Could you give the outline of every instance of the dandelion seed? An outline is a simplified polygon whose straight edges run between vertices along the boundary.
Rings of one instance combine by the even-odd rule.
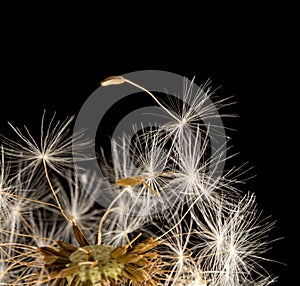
[[[205,137],[209,130],[210,139],[215,140],[219,140],[220,136],[224,136],[222,129],[224,128],[220,119],[224,117],[235,117],[231,114],[219,114],[219,110],[224,107],[233,104],[233,102],[226,103],[230,98],[222,99],[214,102],[211,100],[216,90],[212,90],[211,81],[208,81],[202,85],[196,90],[194,90],[194,78],[190,81],[187,79],[184,80],[183,84],[182,101],[179,101],[175,96],[173,102],[171,99],[167,107],[167,108],[173,111],[177,119],[178,120],[172,120],[161,127],[161,128],[167,132],[169,138],[172,137],[176,140],[181,140],[181,137],[188,132],[192,131],[196,132],[197,130],[203,132],[203,137]]]
[[[121,76],[112,76],[114,77],[110,77],[102,81],[101,84],[103,86],[113,85],[118,84],[127,83],[136,87],[144,91],[149,94],[160,107],[174,119],[178,121],[178,119],[165,107],[162,104],[157,98],[155,95],[154,95],[148,90],[134,82],[131,81]]]
[[[48,127],[45,131],[45,112],[43,113],[41,124],[40,144],[34,139],[27,127],[24,128],[24,132],[10,124],[11,128],[14,130],[21,142],[21,143],[4,137],[4,143],[8,146],[5,148],[6,154],[10,156],[18,163],[23,162],[21,172],[33,172],[45,161],[48,167],[63,176],[66,169],[72,169],[74,161],[86,159],[82,154],[82,149],[86,148],[91,144],[85,140],[82,140],[82,133],[75,134],[72,138],[69,129],[74,117],[71,117],[62,122],[58,121],[55,124],[55,114],[51,119]]]
[[[204,138],[202,143],[199,140],[199,131],[197,131],[195,138],[190,131],[182,138],[183,139],[179,144],[175,143],[175,151],[177,156],[173,157],[178,170],[176,173],[175,179],[171,182],[174,186],[175,191],[186,201],[188,196],[196,197],[205,195],[209,191],[210,187],[209,173],[208,173],[210,162],[204,161],[205,153],[208,147],[208,143],[207,138]]]
[[[112,85],[121,84],[127,81],[121,76],[111,76],[107,78],[103,80],[102,80],[100,84],[103,86],[107,86]]]
[[[207,280],[213,281],[212,285],[257,285],[252,282],[265,281],[270,276],[259,262],[264,260],[263,255],[268,248],[269,242],[265,240],[265,234],[269,232],[275,224],[264,219],[259,222],[259,214],[257,214],[254,195],[247,195],[242,199],[229,211],[221,206],[214,208],[204,208],[202,206],[196,210],[201,213],[202,221],[196,213],[191,213],[200,231],[198,233],[200,240],[204,242],[197,246],[197,250],[204,275],[208,277]]]

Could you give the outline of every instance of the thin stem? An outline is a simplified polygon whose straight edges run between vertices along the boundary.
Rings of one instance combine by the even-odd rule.
[[[144,91],[149,94],[162,109],[166,112],[174,119],[180,123],[182,122],[175,116],[165,107],[160,103],[160,102],[150,91],[134,82],[131,81],[127,79],[122,76],[112,76],[103,80],[101,83],[102,86],[116,85],[125,83],[126,82]]]
[[[158,240],[159,240],[173,230],[183,221],[186,216],[194,206],[199,199],[201,199],[201,196],[199,196],[190,206],[180,219],[174,226],[160,236],[155,239]]]
[[[150,91],[143,87],[125,78],[124,77],[124,81],[144,91],[149,94],[162,109],[166,112],[174,119],[180,123],[180,120],[170,112],[167,108],[162,105],[159,101]]]
[[[1,146],[1,156],[2,154],[1,159],[1,163],[2,161],[1,167],[1,171],[0,186],[0,191],[2,188],[2,184],[4,181],[4,173],[5,169],[4,164],[4,152],[2,144]]]
[[[20,212],[17,212],[18,217],[22,220],[25,225],[31,230],[34,235],[35,235],[35,231],[34,230],[30,225],[25,219]]]
[[[146,181],[144,181],[141,183],[155,195],[157,196],[158,195],[158,191],[157,193]]]
[[[100,221],[98,227],[98,231],[97,244],[100,245],[101,245],[102,241],[102,227],[105,220],[109,214],[113,209],[112,207],[113,205],[120,197],[126,191],[126,187],[119,195],[115,197],[115,198],[111,203],[108,208],[105,212]],[[115,209],[117,209],[116,207]]]
[[[42,162],[43,161],[44,170],[46,178],[53,195],[58,207],[60,210],[62,214],[66,219],[68,222],[73,223],[73,221],[67,213],[62,207],[60,202],[56,194],[50,179],[48,172],[46,161],[43,154]]]
[[[102,243],[102,227],[105,220],[109,214],[113,209],[114,208],[109,207],[105,212],[100,221],[98,227],[98,228],[97,245],[101,245]],[[115,201],[116,200],[112,201],[115,202]]]
[[[12,194],[13,193],[7,193],[3,191],[2,192],[0,188],[0,194],[2,193],[4,195],[8,197],[11,197],[21,199],[25,201],[33,202],[39,204],[41,204],[51,207],[58,209],[60,208],[56,205],[49,203],[38,200],[28,198]]]
[[[143,233],[139,233],[132,241],[130,241],[128,235],[126,234],[128,242],[128,244],[132,249],[132,243],[136,241],[142,234]]]

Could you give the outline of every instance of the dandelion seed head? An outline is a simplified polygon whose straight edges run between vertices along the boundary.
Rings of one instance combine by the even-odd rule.
[[[0,285],[43,285],[88,286],[92,285],[205,286],[266,286],[276,281],[264,267],[264,255],[269,247],[268,234],[274,224],[267,219],[262,219],[255,202],[255,195],[242,194],[233,186],[238,180],[239,167],[224,172],[217,168],[224,163],[224,146],[217,148],[211,156],[214,137],[223,136],[219,126],[212,124],[224,99],[214,104],[209,100],[213,93],[208,82],[195,91],[193,81],[184,81],[183,102],[172,101],[169,111],[151,92],[123,77],[110,77],[102,82],[103,89],[107,85],[129,83],[148,93],[171,118],[169,123],[137,133],[133,139],[126,135],[111,141],[111,157],[108,161],[103,151],[101,165],[105,179],[81,170],[78,174],[73,173],[74,161],[87,159],[83,151],[90,143],[82,139],[81,133],[71,136],[68,132],[72,119],[57,123],[52,117],[46,128],[45,113],[42,119],[40,139],[36,140],[26,127],[23,131],[11,125],[17,136],[17,140],[7,140],[6,147],[1,147],[0,172]],[[98,201],[108,202],[107,206],[99,206]]]

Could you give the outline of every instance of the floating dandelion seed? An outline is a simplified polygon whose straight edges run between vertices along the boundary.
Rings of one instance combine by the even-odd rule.
[[[92,174],[82,172],[80,176],[90,183],[86,185],[90,190],[84,191],[73,171],[73,160],[90,158],[76,157],[89,143],[78,134],[72,138],[68,132],[71,119],[56,124],[53,117],[46,129],[43,115],[40,144],[36,142],[27,128],[24,133],[12,126],[22,143],[6,140],[7,147],[1,147],[0,178],[0,285],[102,286],[248,286],[266,286],[276,281],[261,264],[267,260],[264,256],[270,242],[267,237],[274,224],[267,219],[261,219],[255,204],[255,196],[250,194],[244,195],[233,186],[238,180],[239,167],[214,178],[208,171],[211,164],[215,166],[224,159],[223,154],[216,152],[213,158],[206,158],[206,151],[210,146],[211,137],[207,134],[212,130],[218,131],[217,127],[212,125],[203,130],[200,121],[213,115],[214,106],[204,104],[211,94],[205,85],[198,91],[196,100],[192,96],[192,86],[184,82],[186,100],[182,107],[170,106],[171,112],[152,93],[141,86],[121,76],[107,78],[101,82],[102,86],[127,83],[135,86],[149,94],[174,121],[168,124],[137,135],[133,141],[124,136],[119,143],[112,139],[112,164],[107,163],[103,152],[102,168],[109,182],[97,178]],[[99,207],[93,199],[104,200],[107,193],[115,194],[107,208]],[[158,210],[158,202],[164,206]],[[74,152],[72,159],[71,146]],[[163,129],[170,135],[165,135]]]
[[[55,122],[55,115],[51,118],[47,130],[45,127],[45,112],[43,113],[41,124],[40,142],[38,143],[31,134],[27,127],[24,127],[24,132],[9,123],[9,124],[21,141],[15,141],[4,137],[4,141],[7,147],[5,149],[6,154],[12,158],[12,162],[23,163],[23,165],[20,171],[25,172],[35,172],[36,169],[45,162],[50,169],[63,176],[66,169],[69,169],[73,167],[74,160],[80,160],[85,159],[81,151],[90,146],[90,142],[82,139],[83,133],[74,134],[73,137],[69,136],[71,124],[74,119],[74,115],[62,122],[59,121]]]
[[[159,101],[155,95],[148,90],[134,82],[131,81],[121,76],[114,76],[103,80],[101,83],[102,86],[106,86],[113,85],[117,84],[128,83],[136,87],[149,94],[160,107],[175,120],[178,121],[180,120],[174,116],[167,108],[163,106],[161,102]]]
[[[211,81],[208,81],[196,90],[194,90],[194,77],[191,81],[184,79],[183,86],[182,101],[180,102],[175,98],[175,102],[171,101],[168,105],[175,115],[177,120],[172,120],[163,126],[163,128],[167,133],[169,137],[172,136],[178,140],[188,132],[192,130],[195,132],[203,132],[202,136],[205,137],[209,133],[210,137],[216,140],[221,136],[224,136],[220,130],[224,127],[219,125],[217,119],[224,117],[234,117],[234,115],[228,114],[220,114],[218,110],[234,103],[233,102],[227,103],[230,98],[227,98],[212,102],[211,99],[216,91],[211,88]]]

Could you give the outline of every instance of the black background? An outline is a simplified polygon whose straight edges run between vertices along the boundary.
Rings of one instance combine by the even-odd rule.
[[[14,26],[11,18],[6,20],[2,30],[1,75],[0,131],[6,135],[10,133],[7,120],[18,126],[26,125],[36,133],[40,125],[40,119],[45,108],[49,114],[57,110],[57,117],[61,119],[77,113],[84,102],[105,77],[139,70],[152,69],[169,71],[191,78],[195,76],[196,83],[200,84],[210,78],[214,87],[220,87],[216,93],[221,98],[231,96],[237,103],[225,111],[236,114],[240,117],[224,121],[225,125],[236,130],[230,134],[235,151],[240,152],[237,158],[232,160],[232,165],[247,162],[254,167],[251,173],[257,175],[243,187],[245,191],[252,190],[257,196],[258,206],[263,212],[263,216],[271,215],[277,222],[271,238],[285,237],[274,244],[269,257],[290,265],[288,246],[289,242],[288,225],[291,218],[290,210],[297,191],[289,182],[294,182],[290,160],[296,160],[295,137],[296,129],[291,132],[295,114],[293,110],[296,90],[288,91],[295,83],[293,79],[295,60],[292,52],[294,48],[292,28],[294,24],[282,20],[281,6],[274,12],[253,10],[249,15],[236,13],[216,22],[218,15],[211,11],[211,18],[205,20],[199,15],[189,24],[179,17],[176,21],[170,14],[161,26],[138,29],[141,19],[135,19],[131,26],[123,27],[125,20],[120,26],[112,27],[112,21],[82,26],[84,21],[76,16],[72,17],[72,21],[64,21],[64,15],[51,15],[47,17],[27,18]],[[271,273],[281,276],[277,285],[288,285],[289,275],[287,266],[271,263]],[[214,31],[207,30],[215,25]]]

